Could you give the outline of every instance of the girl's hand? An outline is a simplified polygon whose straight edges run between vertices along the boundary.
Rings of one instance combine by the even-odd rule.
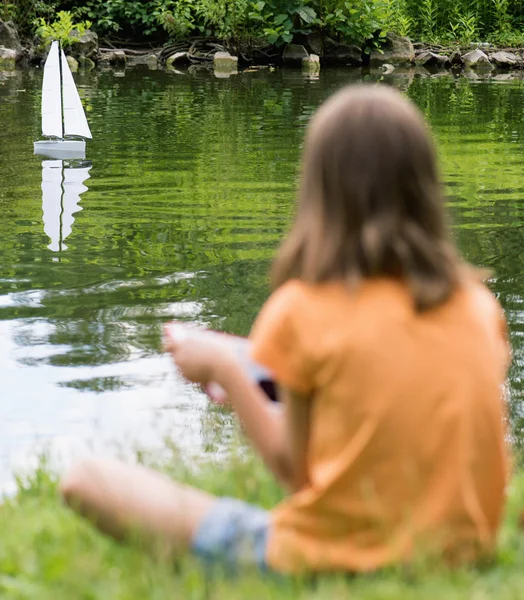
[[[227,369],[228,364],[233,363],[235,359],[227,344],[221,343],[213,333],[187,328],[182,328],[173,335],[166,331],[165,342],[165,349],[170,352],[175,363],[183,376],[190,381],[206,386],[209,382],[218,382],[221,378],[221,371]]]

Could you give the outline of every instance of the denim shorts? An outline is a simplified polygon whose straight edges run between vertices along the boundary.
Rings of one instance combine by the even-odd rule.
[[[219,498],[201,523],[192,540],[191,547],[193,551],[206,566],[222,568],[229,573],[235,574],[241,571],[256,570],[260,572],[269,572],[266,560],[266,553],[269,523],[269,512],[260,508],[232,498]]]

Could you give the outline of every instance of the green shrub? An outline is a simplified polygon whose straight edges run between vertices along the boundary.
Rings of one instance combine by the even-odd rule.
[[[234,39],[245,39],[253,36],[255,32],[250,21],[250,14],[253,3],[249,0],[201,0],[197,2],[190,0],[177,0],[159,4],[158,21],[171,37],[183,38],[195,32],[227,41]]]
[[[78,18],[86,17],[93,21],[96,30],[102,34],[122,32],[126,35],[133,34],[147,37],[158,33],[161,28],[160,18],[165,8],[178,3],[170,0],[163,2],[155,0],[148,1],[136,0],[88,0],[84,3],[78,3],[74,10]]]
[[[49,22],[58,14],[67,14],[77,21],[90,20],[95,30],[103,36],[162,41],[168,38],[181,39],[196,35],[212,36],[225,41],[242,41],[260,39],[272,44],[279,45],[302,39],[311,32],[319,32],[341,42],[378,45],[385,32],[391,31],[423,41],[435,42],[439,41],[467,43],[484,40],[507,45],[520,45],[524,43],[524,0],[391,0],[84,0],[3,0],[0,16],[5,20],[13,20],[24,38],[34,32],[35,25],[43,35],[50,35]],[[68,22],[57,24],[57,33],[61,35]]]
[[[86,29],[90,28],[92,23],[88,21],[79,22],[75,23],[70,12],[66,11],[61,11],[57,13],[57,20],[50,24],[42,17],[36,20],[37,29],[36,34],[44,46],[47,46],[51,41],[56,40],[60,42],[63,48],[69,46],[76,41],[70,34],[76,30],[81,37]]]
[[[187,37],[197,28],[196,19],[195,8],[193,0],[179,0],[172,7],[165,4],[161,6],[158,16],[158,21],[170,36],[176,38],[183,38]]]
[[[477,0],[473,2],[467,0],[412,0],[392,0],[393,4],[400,2],[405,4],[405,14],[410,18],[412,26],[410,30],[410,34],[424,41],[451,40],[467,43],[488,39],[501,43],[505,40],[518,40],[518,44],[522,42],[523,11],[524,7],[521,0]]]
[[[322,31],[327,35],[346,42],[363,43],[369,40],[379,39],[383,29],[387,0],[292,0],[193,0],[173,0],[168,3],[164,3],[159,13],[159,22],[170,35],[176,37],[183,37],[195,32],[213,36],[224,40],[254,38],[264,38],[267,42],[278,46],[292,41],[298,36],[307,35],[316,30]]]
[[[344,0],[343,2],[337,1],[332,3],[322,15],[320,21],[326,29],[326,33],[344,41],[361,44],[370,43],[377,46],[384,35],[385,16],[387,12],[387,3],[382,0]]]
[[[312,25],[320,23],[317,19],[317,13],[314,7],[305,3],[300,0],[261,0],[252,5],[252,10],[250,14],[252,21],[261,25],[263,33],[269,43],[278,45],[291,42],[296,34],[309,34],[312,30]]]
[[[30,38],[34,32],[35,25],[34,24],[38,19],[43,18],[47,20],[51,19],[55,16],[60,0],[42,1],[44,0],[14,0],[11,2],[4,2],[0,9],[0,18],[5,21],[12,21],[17,28],[19,35],[23,38]]]
[[[392,31],[402,36],[410,36],[413,30],[413,18],[408,12],[406,0],[386,0],[384,4],[383,21],[385,31]]]

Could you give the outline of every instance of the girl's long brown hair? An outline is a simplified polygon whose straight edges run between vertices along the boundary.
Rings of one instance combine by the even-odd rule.
[[[314,283],[342,280],[353,286],[365,278],[390,277],[406,281],[418,311],[437,306],[449,297],[458,282],[462,264],[448,233],[443,195],[438,175],[435,149],[423,118],[414,105],[393,89],[380,86],[352,86],[337,93],[321,107],[313,118],[306,136],[296,219],[273,264],[273,284],[276,288],[292,277]]]

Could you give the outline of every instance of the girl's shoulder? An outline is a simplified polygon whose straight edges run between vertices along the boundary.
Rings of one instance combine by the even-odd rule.
[[[504,312],[496,296],[480,278],[474,274],[467,273],[462,279],[457,292],[457,297],[466,299],[468,308],[475,313],[488,320],[497,320],[504,319]]]
[[[484,331],[488,339],[491,339],[494,344],[501,348],[504,358],[504,366],[508,366],[511,360],[511,351],[508,328],[503,308],[496,297],[490,290],[485,283],[477,277],[471,276],[464,278],[457,295],[462,300],[460,304],[464,318],[467,322],[474,323],[479,330]]]
[[[289,280],[272,293],[265,306],[266,310],[280,312],[288,312],[295,315],[310,312],[314,314],[351,309],[351,313],[357,320],[370,311],[376,316],[378,312],[386,318],[389,314],[408,313],[415,317],[417,313],[407,284],[388,278],[367,279],[354,286],[341,282],[312,283],[296,279]],[[472,313],[489,322],[505,323],[504,312],[496,297],[475,272],[467,272],[462,278],[454,293],[444,304],[431,310],[435,318],[449,312]]]
[[[365,279],[353,284],[349,282],[337,281],[314,283],[296,279],[289,280],[274,291],[269,298],[268,303],[279,305],[290,303],[296,307],[300,306],[318,308],[318,306],[339,305],[346,307],[356,304],[360,307],[369,301],[395,304],[397,300],[404,304],[411,303],[407,286],[391,278],[378,278],[374,279]]]

